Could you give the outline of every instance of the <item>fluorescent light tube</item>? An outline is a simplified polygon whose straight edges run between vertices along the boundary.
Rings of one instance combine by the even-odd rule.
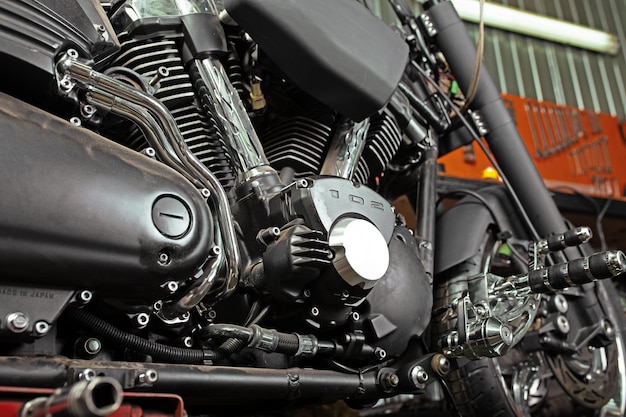
[[[483,12],[484,23],[489,26],[509,31],[569,45],[593,51],[616,55],[619,49],[619,44],[615,35],[610,33],[584,26],[502,5],[485,2]],[[479,23],[479,0],[451,0],[462,19],[470,22]]]

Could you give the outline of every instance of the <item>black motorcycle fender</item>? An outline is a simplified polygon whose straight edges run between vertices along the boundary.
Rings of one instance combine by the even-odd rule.
[[[441,216],[437,222],[436,227],[435,254],[435,275],[443,272],[456,265],[469,259],[477,253],[484,239],[485,233],[489,228],[494,227],[499,231],[509,231],[515,236],[520,237],[526,234],[519,222],[513,221],[518,215],[511,203],[504,187],[498,186],[492,186],[477,192],[484,200],[488,204],[489,208],[482,202],[472,196],[465,197]]]
[[[4,94],[0,94],[0,261],[0,282],[6,284],[23,284],[45,288],[89,289],[123,298],[148,299],[159,294],[164,283],[171,280],[183,281],[194,275],[207,259],[213,242],[213,230],[211,214],[204,198],[185,178],[166,166],[148,157],[123,147],[84,128],[79,128]]]

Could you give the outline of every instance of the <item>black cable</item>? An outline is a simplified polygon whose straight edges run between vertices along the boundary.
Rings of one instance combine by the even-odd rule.
[[[176,363],[203,363],[204,360],[213,359],[213,352],[196,349],[182,348],[160,344],[121,330],[94,315],[86,310],[73,307],[70,307],[64,312],[67,317],[81,324],[91,330],[103,339],[121,347],[127,347],[138,352],[152,356],[152,358],[159,360]]]
[[[499,175],[507,189],[514,203],[532,235],[535,240],[539,240],[540,236],[535,228],[508,179],[492,155],[489,151],[472,125],[460,111],[458,107],[433,79],[431,79],[427,72],[414,62],[411,62],[412,66],[417,69],[420,73],[439,93],[448,103],[457,114],[464,125],[468,130],[474,139],[479,145]]]

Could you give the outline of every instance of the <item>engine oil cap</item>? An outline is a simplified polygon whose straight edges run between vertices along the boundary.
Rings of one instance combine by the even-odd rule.
[[[155,226],[161,234],[169,238],[178,239],[184,237],[191,227],[192,221],[190,212],[186,203],[177,197],[169,195],[162,195],[157,198],[152,208],[152,219]]]

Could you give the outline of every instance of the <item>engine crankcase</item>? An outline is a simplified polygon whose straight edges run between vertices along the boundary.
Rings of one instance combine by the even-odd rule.
[[[164,165],[103,138],[85,129],[78,128],[9,96],[0,95],[0,134],[3,150],[0,154],[0,174],[3,178],[0,210],[0,278],[5,284],[16,283],[49,288],[87,289],[128,299],[149,299],[160,294],[164,283],[171,280],[181,281],[193,276],[208,258],[213,241],[213,228],[210,210],[200,192],[183,177]]]

